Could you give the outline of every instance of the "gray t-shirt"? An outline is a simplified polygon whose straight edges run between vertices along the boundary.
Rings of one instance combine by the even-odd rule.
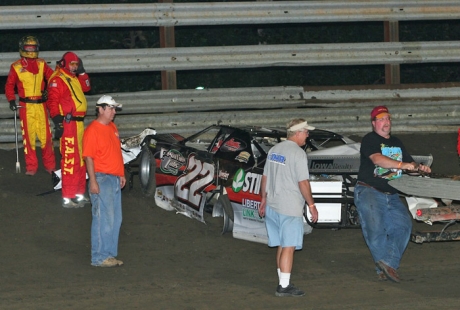
[[[289,140],[285,140],[272,148],[269,152],[263,174],[267,177],[266,187],[267,199],[267,205],[277,212],[284,215],[302,217],[305,201],[299,189],[298,182],[310,179],[309,178],[308,162],[306,153],[294,142]]]

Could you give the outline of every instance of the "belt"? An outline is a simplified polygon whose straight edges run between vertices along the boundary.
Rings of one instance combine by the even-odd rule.
[[[84,116],[73,116],[69,113],[65,115],[64,120],[67,123],[71,123],[69,122],[74,121],[83,122],[84,120]]]
[[[84,117],[71,117],[70,120],[73,121],[79,121],[83,122],[84,121]]]
[[[359,185],[370,188],[374,189],[378,191],[387,195],[392,195],[392,193],[388,192],[384,192],[375,188],[376,187],[373,187],[366,183],[359,181],[357,181],[356,184]]]
[[[37,103],[37,104],[45,102],[42,100],[44,99],[35,99],[25,98],[19,97],[19,101],[27,103]]]

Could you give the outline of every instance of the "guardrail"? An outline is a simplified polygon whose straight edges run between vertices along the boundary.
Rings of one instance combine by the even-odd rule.
[[[187,136],[212,124],[224,124],[240,126],[247,125],[261,125],[271,127],[284,127],[287,120],[297,117],[304,117],[310,123],[318,128],[345,134],[364,134],[371,130],[369,112],[374,105],[369,104],[361,104],[347,105],[346,109],[315,107],[300,109],[295,108],[239,111],[234,111],[230,113],[215,112],[197,113],[176,113],[129,115],[118,114],[115,121],[123,138],[137,134],[147,127],[155,128],[159,133],[177,133]],[[393,124],[393,132],[435,132],[439,133],[454,132],[458,129],[458,120],[460,115],[459,106],[459,100],[451,101],[437,102],[434,106],[433,102],[421,102],[385,103],[389,108],[392,114]],[[3,119],[0,123],[0,143],[14,143],[14,128],[13,119]],[[86,126],[93,118],[90,108],[85,121]],[[423,107],[423,109],[414,108],[414,106]]]
[[[123,104],[123,109],[118,115],[126,115],[154,113],[158,114],[180,112],[195,112],[218,111],[222,112],[253,109],[258,110],[318,107],[336,109],[346,108],[364,103],[373,104],[408,101],[411,105],[415,102],[428,102],[432,105],[441,102],[454,102],[460,99],[460,84],[449,84],[434,88],[432,84],[424,88],[414,86],[403,88],[390,87],[359,90],[351,89],[330,89],[294,87],[296,86],[284,87],[234,88],[225,89],[181,90],[148,91],[132,93],[114,93],[110,95]],[[0,96],[0,118],[11,118],[13,114],[4,96]],[[99,99],[100,95],[87,96],[89,108]]]
[[[292,23],[378,21],[435,20],[460,19],[460,4],[458,0],[436,1],[430,0],[406,1],[340,1],[280,1],[258,2],[191,3],[112,4],[47,5],[31,6],[2,6],[0,12],[0,29],[76,28],[99,27],[145,27],[207,25]]]
[[[133,49],[123,50],[85,50],[75,51],[84,62],[86,70],[91,73],[132,72],[174,70],[192,70],[215,69],[294,66],[358,65],[429,63],[460,62],[460,41],[442,41],[440,42],[398,42],[364,43],[318,44],[272,45],[178,48]],[[18,58],[18,53],[0,53],[0,75],[8,75],[9,65]],[[39,52],[41,57],[52,63],[60,59],[65,52],[45,52]]]
[[[394,132],[452,132],[457,130],[459,124],[460,108],[460,84],[434,88],[412,88],[400,89],[396,88],[359,90],[336,89],[332,90],[304,89],[300,87],[280,87],[192,90],[172,90],[145,92],[111,94],[117,101],[123,103],[123,110],[117,114],[116,122],[123,137],[137,134],[147,127],[154,127],[159,133],[176,132],[186,136],[206,126],[218,123],[234,125],[257,125],[283,127],[288,119],[302,116],[320,128],[347,134],[360,134],[370,130],[369,112],[374,106],[384,104],[390,108],[394,120],[393,127]],[[14,142],[13,114],[9,109],[5,99],[1,99],[0,106],[0,142]],[[92,107],[100,96],[87,96],[89,105],[86,125],[92,120]]]

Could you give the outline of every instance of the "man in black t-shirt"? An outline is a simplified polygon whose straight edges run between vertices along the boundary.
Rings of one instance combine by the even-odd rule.
[[[426,166],[416,164],[399,139],[391,135],[391,116],[386,106],[376,106],[371,113],[371,119],[373,131],[365,135],[362,140],[360,154],[360,166],[357,183],[354,190],[354,201],[357,208],[364,238],[374,259],[378,276],[380,280],[390,279],[394,282],[401,282],[397,271],[400,261],[409,241],[412,225],[412,220],[407,209],[400,199],[396,189],[388,184],[390,180],[401,177],[402,170],[419,171],[430,173],[431,169]]]

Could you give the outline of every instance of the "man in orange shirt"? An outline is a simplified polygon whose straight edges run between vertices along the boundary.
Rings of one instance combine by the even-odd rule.
[[[17,60],[11,65],[5,88],[5,94],[10,105],[10,109],[14,111],[19,110],[19,115],[21,123],[26,169],[26,174],[32,176],[38,171],[38,160],[36,154],[36,139],[38,138],[41,144],[41,148],[43,164],[47,172],[50,173],[55,170],[56,165],[48,114],[45,104],[46,98],[44,94],[45,84],[54,72],[43,59],[38,58],[39,48],[39,43],[37,38],[33,36],[25,36],[19,42],[19,52],[21,59]],[[19,97],[19,108],[16,102],[15,88]]]
[[[83,155],[89,177],[89,190],[92,207],[91,248],[91,266],[112,267],[124,265],[122,261],[116,259],[118,252],[118,240],[122,219],[121,190],[125,185],[124,166],[118,129],[113,122],[117,108],[121,108],[121,104],[117,103],[111,96],[104,95],[97,101],[96,110],[97,118],[85,130],[83,141]]]

